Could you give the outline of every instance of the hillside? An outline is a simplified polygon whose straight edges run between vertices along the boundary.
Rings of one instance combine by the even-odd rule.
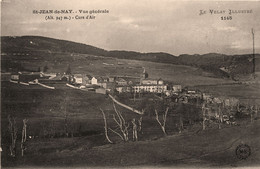
[[[18,60],[35,60],[39,59],[38,56],[42,56],[41,60],[44,60],[47,56],[51,57],[55,57],[56,54],[67,54],[66,58],[62,59],[69,59],[73,58],[75,61],[75,54],[84,54],[122,59],[138,60],[172,64],[187,65],[195,67],[200,68],[205,71],[212,73],[219,77],[230,77],[234,78],[240,75],[247,75],[252,73],[252,54],[242,55],[227,55],[214,53],[210,53],[202,55],[197,54],[193,55],[184,54],[179,56],[178,57],[170,54],[161,52],[155,53],[143,53],[131,51],[118,51],[116,50],[110,51],[84,44],[44,37],[38,36],[6,37],[1,37],[2,59],[2,71],[7,71],[11,68],[16,68],[21,66]],[[260,56],[258,53],[256,56],[256,66],[259,65],[259,60]],[[257,66],[255,70],[259,71],[259,67]]]
[[[218,129],[217,124],[210,125],[206,130],[202,131],[202,125],[198,123],[194,123],[191,128],[187,127],[181,134],[177,132],[177,127],[175,122],[179,122],[179,117],[173,116],[174,111],[170,111],[167,120],[166,129],[169,135],[162,138],[162,132],[155,119],[148,116],[143,116],[142,131],[139,135],[139,141],[132,141],[132,133],[130,132],[129,136],[131,140],[127,142],[121,142],[119,137],[110,131],[109,136],[113,141],[119,140],[114,144],[108,144],[104,134],[103,119],[99,109],[100,107],[108,114],[113,113],[113,107],[111,99],[103,95],[70,88],[65,86],[52,90],[47,89],[37,85],[24,86],[8,82],[2,82],[2,92],[1,123],[3,127],[1,128],[2,138],[2,168],[40,168],[47,167],[51,168],[60,167],[68,167],[72,168],[83,167],[130,167],[134,168],[146,166],[167,167],[195,167],[199,168],[208,167],[227,167],[254,166],[259,165],[259,150],[260,146],[259,141],[260,122],[258,117],[253,123],[250,123],[249,117],[238,120],[239,125],[233,126],[223,124],[222,129]],[[15,159],[8,156],[10,143],[9,140],[10,134],[8,130],[8,122],[7,118],[10,114],[16,117],[18,129],[17,150],[17,155]],[[25,156],[21,157],[20,143],[22,126],[22,120],[25,118],[29,119],[28,123],[27,134],[33,137],[27,140],[26,147]],[[243,143],[250,146],[252,153],[246,160],[241,160],[237,158],[235,153],[237,146]],[[75,134],[67,138],[64,134],[66,113],[68,113],[69,128],[69,132]],[[114,127],[113,116],[106,116],[111,118],[107,121],[109,126]],[[125,117],[134,116],[129,112],[123,111]],[[196,109],[190,109],[195,115],[197,111]],[[189,108],[185,109],[185,113]],[[118,107],[118,110],[123,110]]]

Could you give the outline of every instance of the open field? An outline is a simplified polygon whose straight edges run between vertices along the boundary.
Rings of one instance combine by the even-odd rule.
[[[176,121],[175,117],[168,117],[166,128],[169,136],[163,138],[163,134],[159,126],[153,117],[144,116],[143,125],[143,133],[139,135],[139,142],[130,141],[126,143],[119,140],[119,137],[110,132],[110,137],[117,144],[109,144],[105,138],[104,133],[102,116],[99,110],[101,107],[108,115],[108,123],[111,127],[115,127],[110,115],[113,111],[112,102],[107,96],[64,87],[57,85],[55,90],[47,89],[37,85],[25,86],[2,81],[2,117],[1,121],[2,129],[2,163],[3,167],[55,167],[69,166],[73,167],[88,166],[191,166],[189,167],[200,166],[249,166],[259,165],[260,150],[259,139],[260,123],[259,119],[250,124],[248,119],[241,120],[240,126],[232,126],[224,125],[221,130],[217,129],[217,125],[202,131],[202,126],[198,123],[185,129],[183,133],[179,134],[175,125]],[[17,150],[17,156],[14,160],[8,156],[8,146],[7,115],[10,114],[16,117],[18,129],[18,145],[20,141],[23,118],[28,118],[28,135],[34,136],[34,139],[29,139],[26,145],[25,157],[21,158],[19,147]],[[242,143],[246,143],[252,148],[252,155],[246,160],[239,160],[235,155],[235,148]],[[74,133],[74,137],[64,135],[64,106],[69,115],[70,132]],[[124,112],[124,116],[127,120],[132,118],[134,115],[119,108],[118,109]]]
[[[159,166],[228,166],[259,165],[259,135],[260,125],[257,119],[254,124],[249,124],[247,119],[239,126],[232,126],[223,125],[223,129],[218,130],[216,125],[207,129],[206,131],[202,131],[202,126],[198,122],[185,128],[182,134],[178,134],[177,124],[179,119],[170,111],[167,120],[166,130],[169,136],[165,137],[154,117],[154,109],[147,113],[151,116],[143,116],[143,130],[138,142],[130,141],[126,143],[122,142],[118,136],[109,131],[110,138],[117,144],[108,144],[104,134],[104,122],[99,108],[103,109],[107,115],[109,127],[117,128],[112,118],[113,106],[110,98],[104,95],[69,88],[62,84],[48,84],[55,87],[55,90],[46,89],[38,85],[25,86],[2,81],[1,107],[2,143],[2,167],[33,167],[72,166]],[[35,56],[35,60],[28,60],[21,58],[22,65],[26,68],[35,70],[39,67],[48,66],[48,72],[65,72],[69,64],[73,73],[84,73],[96,76],[130,76],[139,77],[144,67],[149,74],[150,78],[162,79],[175,84],[180,84],[184,86],[194,86],[203,91],[208,91],[214,95],[235,97],[247,102],[259,102],[259,87],[253,84],[247,85],[236,84],[232,85],[221,85],[235,82],[228,79],[217,78],[212,74],[190,66],[111,58],[82,54],[60,53],[50,54],[34,52],[30,53]],[[18,145],[21,137],[22,123],[23,118],[28,118],[28,134],[34,138],[28,140],[24,158],[21,157],[19,144],[17,151],[17,156],[14,160],[8,156],[9,135],[7,118],[8,114],[16,117],[18,129]],[[252,147],[252,154],[248,160],[242,161],[236,158],[234,150],[242,141]],[[127,121],[137,116],[119,107],[118,110],[122,111]],[[65,116],[68,112],[69,138],[65,134]],[[195,108],[189,111],[197,115],[201,112]],[[131,129],[129,137],[132,137]],[[75,55],[74,59],[71,55]]]
[[[221,97],[233,97],[237,98],[243,103],[251,105],[260,105],[260,85],[258,84],[234,84],[232,85],[203,85],[194,87],[204,92],[208,92],[213,94],[214,96]]]
[[[42,68],[46,65],[49,67],[48,72],[57,72],[62,73],[66,71],[69,64],[73,73],[82,73],[89,74],[95,76],[127,76],[140,77],[140,75],[143,71],[143,68],[145,68],[149,74],[149,77],[158,79],[161,78],[164,80],[183,85],[187,86],[209,84],[234,83],[230,80],[217,77],[212,73],[207,72],[202,70],[202,69],[189,66],[163,63],[158,63],[154,62],[112,58],[85,54],[58,53],[33,52],[30,54],[30,58],[36,58],[29,60],[20,56],[17,58],[21,63],[24,68],[36,70],[40,67]]]

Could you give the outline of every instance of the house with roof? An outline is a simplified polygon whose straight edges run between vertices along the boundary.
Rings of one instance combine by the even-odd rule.
[[[116,79],[116,84],[120,86],[124,86],[128,85],[128,82],[124,79],[120,77]]]
[[[47,73],[41,72],[41,75],[49,78],[50,79],[52,79],[56,77],[57,75],[57,73]]]
[[[157,85],[158,84],[158,80],[153,79],[149,78],[145,78],[147,79],[141,79],[141,84],[146,85],[153,85],[151,84]]]
[[[172,89],[174,93],[178,93],[182,91],[182,86],[180,85],[174,85],[173,84]]]
[[[83,79],[83,83],[87,84],[91,84],[92,78],[92,76],[90,75],[85,75]]]
[[[104,82],[105,81],[103,77],[98,77],[96,78],[97,80],[97,85],[101,86],[102,82],[103,84]]]
[[[116,91],[120,92],[118,93],[123,93],[128,92],[128,93],[132,91],[132,87],[130,86],[123,85],[120,85],[116,86]]]
[[[139,84],[132,86],[133,88],[133,92],[138,93],[148,92],[153,93],[165,93],[167,90],[167,85],[149,84]]]
[[[17,73],[12,73],[11,76],[11,80],[13,81],[17,81],[18,83],[19,79],[19,75],[21,74]]]
[[[145,70],[144,68],[144,70],[141,77],[140,82],[140,84],[145,85],[163,85],[164,83],[164,82],[161,78],[157,79],[148,78],[149,75],[148,74]]]
[[[108,82],[114,82],[115,81],[115,77],[108,77]]]
[[[64,81],[69,81],[69,76],[67,75],[63,75],[60,77],[60,79],[58,75],[56,78],[59,78],[59,79],[59,80]]]
[[[73,82],[76,84],[82,84],[83,82],[83,75],[81,74],[74,74],[73,77]]]
[[[91,79],[91,84],[96,85],[98,84],[97,78],[93,77]]]
[[[202,93],[202,99],[204,100],[208,103],[213,102],[213,98],[214,98],[211,94],[207,93]]]

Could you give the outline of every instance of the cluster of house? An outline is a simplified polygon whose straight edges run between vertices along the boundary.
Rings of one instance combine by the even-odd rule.
[[[82,88],[95,85],[99,86],[107,91],[115,90],[120,93],[163,93],[168,94],[173,91],[176,92],[181,92],[182,88],[181,85],[174,85],[172,88],[168,85],[163,83],[165,82],[160,78],[161,79],[154,79],[148,78],[148,73],[144,70],[143,74],[139,77],[125,77],[127,76],[121,77],[94,77],[89,75],[77,74],[71,75],[69,76],[67,75],[69,83],[75,85],[82,87]]]
[[[68,75],[64,73],[64,74],[49,73],[37,72],[31,73],[27,72],[20,72],[11,74],[11,80],[15,81],[28,83],[37,79],[37,81],[62,81],[79,88],[84,89],[84,88],[88,89],[93,88],[102,93],[104,93],[107,91],[116,91],[120,93],[163,93],[169,96],[172,92],[177,93],[182,91],[182,85],[175,85],[171,86],[166,84],[161,78],[157,79],[148,78],[148,73],[144,70],[141,77],[131,77],[127,76],[121,77],[97,77],[85,74],[72,74]]]
[[[235,98],[231,97],[223,97],[225,96],[220,97],[214,96],[210,93],[202,92],[200,90],[189,88],[185,88],[182,92],[179,98],[182,98],[184,103],[188,103],[189,101],[189,99],[195,99],[197,98],[203,100],[205,103],[210,104],[224,104],[225,106],[232,107],[236,107],[239,102],[239,100]]]
[[[220,103],[224,101],[226,105],[232,105],[237,104],[238,100],[231,98],[220,98],[214,97],[208,93],[203,93],[198,90],[190,89],[182,89],[182,85],[170,85],[166,84],[161,78],[157,79],[148,78],[148,73],[144,70],[141,77],[98,77],[92,76],[85,74],[69,74],[71,75],[55,73],[31,72],[24,72],[12,73],[10,80],[18,82],[31,83],[35,81],[43,82],[55,82],[59,83],[60,82],[67,83],[75,87],[83,89],[96,91],[98,93],[102,93],[104,94],[108,92],[115,91],[122,93],[163,93],[167,96],[171,96],[173,94],[178,95],[178,97],[182,102],[187,103],[189,102],[189,99],[198,98],[203,100],[209,103]]]

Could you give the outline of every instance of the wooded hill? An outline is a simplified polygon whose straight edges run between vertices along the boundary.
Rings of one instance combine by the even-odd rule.
[[[204,55],[194,54],[195,55],[184,54],[177,56],[172,55],[168,53],[159,52],[153,53],[143,53],[132,51],[122,51],[114,50],[110,51],[106,50],[93,46],[64,40],[60,40],[46,37],[36,36],[29,36],[13,37],[5,36],[1,37],[2,59],[5,62],[2,62],[2,70],[5,69],[6,59],[9,62],[13,62],[16,60],[12,59],[12,53],[33,53],[37,52],[44,53],[69,53],[88,54],[98,56],[110,57],[124,59],[138,60],[155,62],[176,64],[193,66],[194,67],[198,67],[204,70],[215,74],[220,77],[234,77],[242,74],[247,75],[252,73],[253,69],[252,54],[238,55],[229,55],[214,53],[202,54]],[[256,54],[256,65],[259,65],[260,54]],[[259,71],[259,66],[256,66],[256,71]],[[28,55],[26,59],[30,59],[30,55]]]

